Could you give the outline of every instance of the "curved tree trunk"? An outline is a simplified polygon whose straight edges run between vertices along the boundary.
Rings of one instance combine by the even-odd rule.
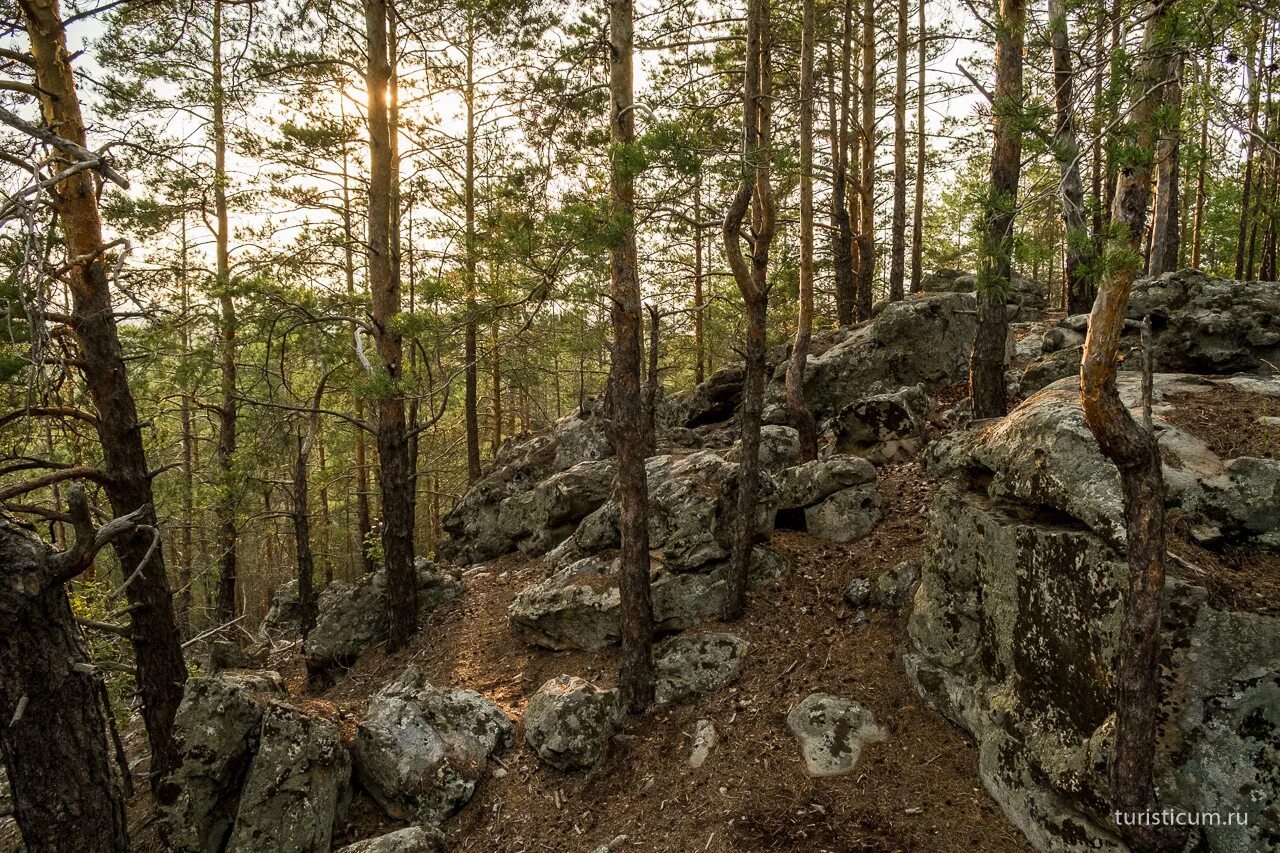
[[[69,258],[75,259],[66,275],[71,293],[74,331],[80,352],[80,366],[97,415],[97,428],[105,468],[112,475],[103,485],[115,516],[124,516],[142,510],[141,524],[146,526],[116,540],[113,546],[129,582],[124,587],[131,609],[130,639],[135,650],[138,688],[152,755],[151,780],[153,787],[179,762],[173,738],[173,723],[187,674],[158,532],[151,483],[135,402],[128,385],[126,365],[115,322],[104,242],[93,173],[81,170],[54,188],[54,198]],[[85,148],[86,135],[57,0],[21,0],[20,7],[27,25],[45,122],[63,139]],[[59,156],[60,169],[70,165]]]
[[[1124,144],[1111,219],[1124,230],[1109,253],[1125,261],[1103,280],[1091,313],[1080,376],[1085,420],[1104,454],[1116,464],[1120,474],[1125,510],[1129,583],[1125,597],[1115,676],[1116,733],[1111,772],[1112,808],[1122,812],[1146,811],[1153,798],[1152,776],[1158,706],[1158,648],[1164,578],[1164,504],[1160,456],[1152,430],[1136,422],[1121,401],[1116,385],[1116,364],[1130,290],[1141,264],[1140,247],[1150,201],[1160,83],[1168,77],[1171,58],[1169,0],[1160,0],[1149,19],[1141,53],[1146,59],[1133,81],[1133,95],[1129,123],[1135,137]],[[1131,844],[1138,850],[1157,849],[1153,829],[1134,826]]]

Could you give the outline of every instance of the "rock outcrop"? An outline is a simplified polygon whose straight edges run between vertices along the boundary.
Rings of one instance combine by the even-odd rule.
[[[389,626],[386,571],[379,570],[351,582],[335,581],[319,595],[317,623],[305,640],[303,649],[309,673],[314,677],[324,676],[334,669],[350,666],[367,648],[387,640]],[[419,618],[423,619],[438,606],[455,598],[463,592],[463,584],[451,575],[439,570],[428,561],[418,558],[416,569]]]
[[[541,760],[562,771],[585,769],[594,765],[602,756],[621,714],[618,692],[614,690],[603,690],[576,676],[561,675],[543,684],[530,699],[526,710],[524,723],[526,740]]]
[[[877,465],[915,458],[928,440],[932,402],[921,384],[894,392],[869,396],[842,408],[826,425],[828,443],[824,450],[829,453],[849,454],[865,458]]]
[[[1113,729],[1113,669],[1127,572],[1119,478],[1084,425],[1074,380],[1063,380],[1030,397],[1004,419],[949,436],[930,449],[932,471],[955,475],[932,505],[921,579],[909,625],[908,674],[926,701],[974,736],[980,749],[979,772],[989,792],[1039,850],[1123,850],[1109,815],[1108,765]],[[1229,853],[1269,849],[1280,843],[1277,797],[1280,775],[1280,618],[1214,600],[1193,573],[1185,580],[1171,578],[1166,587],[1161,693],[1163,725],[1156,767],[1160,807],[1224,816],[1221,825],[1193,827],[1190,849]],[[1220,459],[1195,435],[1167,421],[1175,395],[1212,395],[1223,387],[1280,397],[1280,380],[1251,377],[1216,378],[1157,374],[1152,407],[1165,466],[1166,504],[1198,529],[1207,545],[1231,542],[1236,549],[1272,549],[1279,463],[1269,459]],[[1120,391],[1131,410],[1139,405],[1137,376],[1121,374]],[[1248,812],[1248,823],[1227,823],[1228,812]]]
[[[499,708],[477,692],[466,690],[441,690],[428,683],[419,668],[410,666],[396,679],[370,698],[367,712],[357,728],[353,751],[357,776],[361,784],[388,814],[399,819],[412,818],[427,825],[441,822],[469,800],[492,755],[513,744],[515,728]]]

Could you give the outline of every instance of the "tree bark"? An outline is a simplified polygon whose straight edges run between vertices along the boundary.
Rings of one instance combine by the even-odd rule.
[[[1094,255],[1094,241],[1085,222],[1084,193],[1080,167],[1081,151],[1076,127],[1074,93],[1075,74],[1072,64],[1069,28],[1064,0],[1049,0],[1048,8],[1055,95],[1055,128],[1053,150],[1060,169],[1059,191],[1065,235],[1065,253],[1066,305],[1068,314],[1086,313],[1090,310],[1096,293]]]
[[[859,194],[858,273],[855,316],[858,321],[870,320],[873,301],[874,274],[876,249],[875,238],[874,196],[876,164],[876,92],[877,78],[874,17],[875,13],[875,0],[864,0],[862,18],[861,116],[860,131],[861,148],[860,159],[861,177]]]
[[[1135,137],[1124,145],[1111,220],[1124,230],[1108,253],[1121,261],[1103,281],[1090,317],[1080,377],[1085,420],[1103,452],[1119,469],[1125,508],[1129,576],[1116,659],[1116,732],[1111,774],[1112,808],[1126,812],[1144,811],[1153,801],[1152,775],[1158,706],[1158,657],[1161,601],[1164,582],[1163,498],[1161,461],[1152,429],[1137,424],[1122,403],[1116,385],[1116,363],[1130,290],[1141,264],[1140,248],[1150,200],[1160,81],[1167,78],[1174,48],[1170,43],[1168,0],[1159,0],[1148,21],[1142,49],[1143,65],[1134,77],[1129,122]],[[1139,834],[1128,840],[1137,850],[1153,849],[1156,841],[1149,828],[1134,828]]]
[[[129,848],[122,779],[113,769],[108,741],[105,693],[83,645],[63,585],[89,563],[66,562],[72,553],[57,554],[12,520],[0,514],[0,561],[5,567],[6,583],[0,587],[0,712],[5,722],[0,728],[0,751],[11,787],[14,816],[26,846],[31,851],[125,853]],[[94,536],[83,491],[72,495],[72,505],[81,514],[77,537]]]
[[[767,274],[770,248],[776,229],[776,209],[770,177],[772,94],[771,63],[771,25],[769,0],[749,0],[744,75],[744,149],[742,178],[726,213],[722,231],[726,257],[744,302],[746,329],[743,400],[740,413],[742,434],[734,538],[727,581],[724,618],[731,621],[740,618],[745,611],[750,558],[755,543],[759,468],[759,452],[766,366]],[[751,211],[751,226],[747,237],[751,251],[750,265],[744,257],[741,244],[743,223],[749,207]]]
[[[372,322],[379,363],[375,367],[377,438],[382,506],[382,542],[388,592],[390,627],[386,650],[391,653],[402,647],[417,630],[416,577],[413,562],[413,491],[406,425],[402,367],[402,336],[399,330],[400,284],[392,252],[391,228],[395,219],[392,206],[397,179],[391,138],[394,132],[388,102],[391,80],[388,48],[389,10],[386,0],[366,0],[367,78],[370,159],[368,229],[368,261]]]
[[[466,312],[464,336],[465,375],[464,380],[464,414],[467,451],[468,483],[475,483],[481,475],[478,405],[478,312],[476,279],[477,261],[476,253],[475,156],[474,26],[469,13],[465,63],[464,103],[466,123],[464,184],[463,188],[465,240],[464,253],[464,283],[466,290]]]
[[[830,217],[832,257],[838,325],[849,326],[856,320],[856,291],[853,262],[853,234],[848,202],[851,94],[852,30],[852,0],[843,0],[839,85],[838,98],[834,90],[829,112],[833,175]]]
[[[927,164],[926,107],[926,14],[927,0],[919,0],[918,13],[916,125],[916,151],[910,293],[921,293],[923,282],[922,254],[923,237],[924,184]]]
[[[996,79],[992,112],[994,141],[991,160],[989,196],[986,203],[977,294],[978,321],[970,368],[970,387],[975,418],[999,417],[1006,414],[1005,357],[1008,322],[1005,306],[1009,294],[1014,233],[1014,224],[1021,159],[1023,76],[1022,56],[1026,10],[1024,0],[1000,0],[996,28]]]
[[[1179,52],[1170,59],[1167,78],[1163,83],[1161,91],[1163,107],[1157,117],[1160,127],[1156,156],[1156,190],[1148,272],[1154,276],[1177,269],[1180,249],[1180,166],[1183,54]]]
[[[178,754],[173,738],[173,722],[187,675],[163,555],[158,540],[151,482],[135,402],[128,385],[126,365],[115,322],[108,271],[111,262],[104,248],[95,179],[90,171],[79,171],[53,188],[53,198],[70,262],[66,276],[72,297],[72,326],[80,350],[80,366],[97,415],[97,428],[105,469],[112,474],[103,486],[115,515],[122,517],[143,509],[139,522],[151,531],[137,530],[116,540],[113,546],[129,582],[124,586],[131,609],[130,639],[135,650],[138,690],[152,754],[151,781],[153,787],[177,765]],[[86,134],[57,0],[21,0],[20,7],[28,29],[45,123],[62,138],[86,148]],[[60,155],[54,158],[59,171],[71,164]]]
[[[641,393],[641,304],[637,268],[634,180],[626,150],[635,143],[635,112],[633,98],[633,0],[608,0],[610,59],[609,69],[611,162],[610,183],[612,214],[618,236],[610,251],[611,280],[610,286],[613,345],[609,382],[612,443],[617,458],[620,505],[621,564],[619,581],[622,658],[618,681],[624,705],[633,713],[641,713],[653,697],[655,673],[652,652],[654,623],[651,597],[648,522],[648,500],[644,444],[633,439],[644,432],[645,413]]]
[[[815,19],[814,0],[803,0],[800,64],[800,101],[799,105],[800,143],[799,183],[800,201],[800,252],[797,327],[786,377],[786,397],[792,420],[799,434],[801,462],[817,459],[818,448],[816,424],[804,395],[804,376],[812,335],[814,304],[814,214],[813,181],[814,65]]]
[[[1249,131],[1246,143],[1246,157],[1245,170],[1241,193],[1240,215],[1238,225],[1234,275],[1236,279],[1245,279],[1246,267],[1246,248],[1253,204],[1256,137],[1259,127],[1258,118],[1261,86],[1260,81],[1266,52],[1261,36],[1248,38],[1246,65],[1249,89]]]
[[[237,439],[236,354],[237,316],[232,292],[229,253],[229,217],[227,197],[225,94],[223,81],[222,40],[223,6],[221,0],[213,0],[211,27],[211,131],[214,150],[214,169],[213,192],[216,230],[215,237],[216,274],[219,309],[219,342],[220,400],[218,408],[218,432],[215,459],[219,474],[219,491],[215,506],[220,552],[220,570],[216,600],[216,615],[219,622],[226,623],[234,618],[237,606],[237,552],[238,534],[235,515],[238,484],[233,469]]]
[[[1191,244],[1191,268],[1200,269],[1203,244],[1204,221],[1206,198],[1206,176],[1209,157],[1209,139],[1208,132],[1210,101],[1209,89],[1212,85],[1213,54],[1209,54],[1202,69],[1199,82],[1200,110],[1200,123],[1199,146],[1196,168],[1196,183]]]
[[[644,430],[646,455],[656,454],[657,442],[656,408],[659,385],[660,326],[662,315],[655,305],[650,304],[645,306],[649,316],[648,361],[643,401],[644,413]]]
[[[894,176],[889,285],[889,301],[898,301],[904,297],[906,237],[906,195],[907,173],[906,124],[908,29],[908,0],[897,0],[896,65],[894,100]]]

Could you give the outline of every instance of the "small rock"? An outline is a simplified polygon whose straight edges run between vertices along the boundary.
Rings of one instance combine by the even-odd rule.
[[[867,741],[882,741],[887,738],[885,731],[875,723],[870,712],[850,700],[823,693],[814,693],[804,699],[787,716],[788,727],[800,744],[807,772],[810,776],[821,777],[847,774],[853,770],[859,758],[862,744]]]
[[[845,588],[843,595],[844,600],[853,608],[864,608],[872,601],[872,584],[867,578],[853,578]]]
[[[441,853],[446,849],[444,835],[435,827],[413,826],[372,838],[356,842],[338,849],[335,853]]]
[[[600,845],[593,849],[592,853],[611,853],[622,848],[625,844],[628,837],[627,835],[617,835],[612,840],[605,844]]]
[[[543,761],[558,769],[567,771],[591,767],[600,759],[621,715],[618,690],[602,690],[577,676],[561,675],[543,684],[529,701],[525,716],[525,739]]]
[[[878,577],[876,581],[875,600],[882,608],[899,609],[912,599],[920,574],[919,567],[914,563],[905,561],[898,564]]]
[[[676,638],[665,644],[656,661],[657,677],[655,696],[658,703],[676,702],[689,697],[714,691],[737,679],[741,673],[744,659],[749,643],[728,633],[705,633],[692,636]]]
[[[688,764],[692,769],[700,768],[706,761],[710,752],[715,746],[718,740],[717,730],[710,719],[700,719],[696,724],[693,739],[693,744]]]

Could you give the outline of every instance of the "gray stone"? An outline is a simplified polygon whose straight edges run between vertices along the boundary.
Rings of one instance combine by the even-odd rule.
[[[921,384],[890,393],[870,396],[842,408],[826,425],[830,440],[826,451],[863,457],[877,465],[914,458],[926,444],[932,403]]]
[[[919,566],[913,562],[905,561],[898,564],[878,577],[875,586],[875,600],[880,607],[891,609],[899,609],[908,603],[913,597],[919,577]]]
[[[812,693],[788,713],[787,726],[799,742],[808,776],[823,777],[847,774],[855,768],[863,743],[886,740],[885,730],[876,724],[871,713],[861,706],[847,699],[823,693]]]
[[[621,714],[617,690],[601,690],[583,679],[573,676],[561,675],[544,683],[528,702],[524,721],[526,741],[542,761],[564,772],[589,768],[601,758]]]
[[[1028,364],[1024,370],[1019,381],[1019,390],[1022,395],[1029,395],[1054,382],[1073,376],[1078,376],[1082,357],[1082,346],[1058,349],[1047,353],[1042,357]]]
[[[339,667],[349,667],[367,648],[387,640],[389,625],[386,572],[379,570],[349,583],[336,580],[319,595],[317,623],[304,642],[304,654],[309,672],[315,676]],[[463,584],[448,575],[438,571],[422,560],[416,572],[419,619],[423,620],[437,607],[463,593]]]
[[[282,637],[299,633],[301,624],[301,605],[298,592],[298,581],[294,579],[281,585],[272,596],[268,611],[258,630],[269,637]]]
[[[862,457],[843,455],[827,455],[822,458],[785,469],[779,474],[778,489],[778,509],[801,509],[820,502],[837,492],[850,487],[876,482],[876,472],[873,465]]]
[[[779,471],[793,464],[800,454],[800,445],[798,431],[790,426],[775,424],[766,424],[761,428],[760,447],[758,457],[761,468],[767,471]],[[741,460],[741,442],[737,441],[724,456],[725,460],[736,465]]]
[[[870,580],[858,577],[851,580],[846,586],[843,593],[844,600],[853,608],[864,608],[871,604],[873,597],[872,585]]]
[[[736,680],[740,676],[749,644],[736,636],[725,633],[704,633],[675,638],[665,643],[657,654],[655,700],[660,703],[676,702],[717,690]]]
[[[350,803],[351,757],[342,743],[340,730],[336,723],[310,716],[288,705],[273,701],[263,712],[259,747],[242,790],[234,828],[227,849],[228,853],[320,853],[331,849],[332,829]]]
[[[611,496],[616,468],[614,460],[584,461],[547,478],[531,489],[508,498],[499,505],[498,521],[504,535],[510,538],[521,551],[532,556],[540,556],[569,537],[583,518],[601,506]]]
[[[362,786],[393,817],[437,824],[466,803],[470,798],[491,757],[514,741],[514,727],[502,711],[483,696],[471,690],[441,690],[431,685],[416,666],[408,666],[397,679],[370,698],[366,714],[357,729],[354,747],[355,768]]]
[[[269,678],[260,683],[227,674],[216,677],[189,678],[175,719],[174,733],[181,760],[176,770],[162,784],[156,796],[162,834],[173,853],[215,853],[222,850],[234,824],[236,800],[258,740],[265,701],[271,696],[283,695],[283,691]],[[268,687],[265,692],[255,687]]]
[[[866,536],[880,518],[882,502],[875,484],[850,487],[835,493],[822,502],[804,510],[806,529],[813,536],[835,542],[853,542]]]
[[[700,719],[696,723],[692,739],[692,746],[688,764],[690,768],[696,769],[703,766],[718,741],[717,731],[712,721],[708,719]]]
[[[443,853],[446,849],[445,838],[439,830],[433,827],[412,826],[372,838],[356,842],[338,849],[335,853]]]

